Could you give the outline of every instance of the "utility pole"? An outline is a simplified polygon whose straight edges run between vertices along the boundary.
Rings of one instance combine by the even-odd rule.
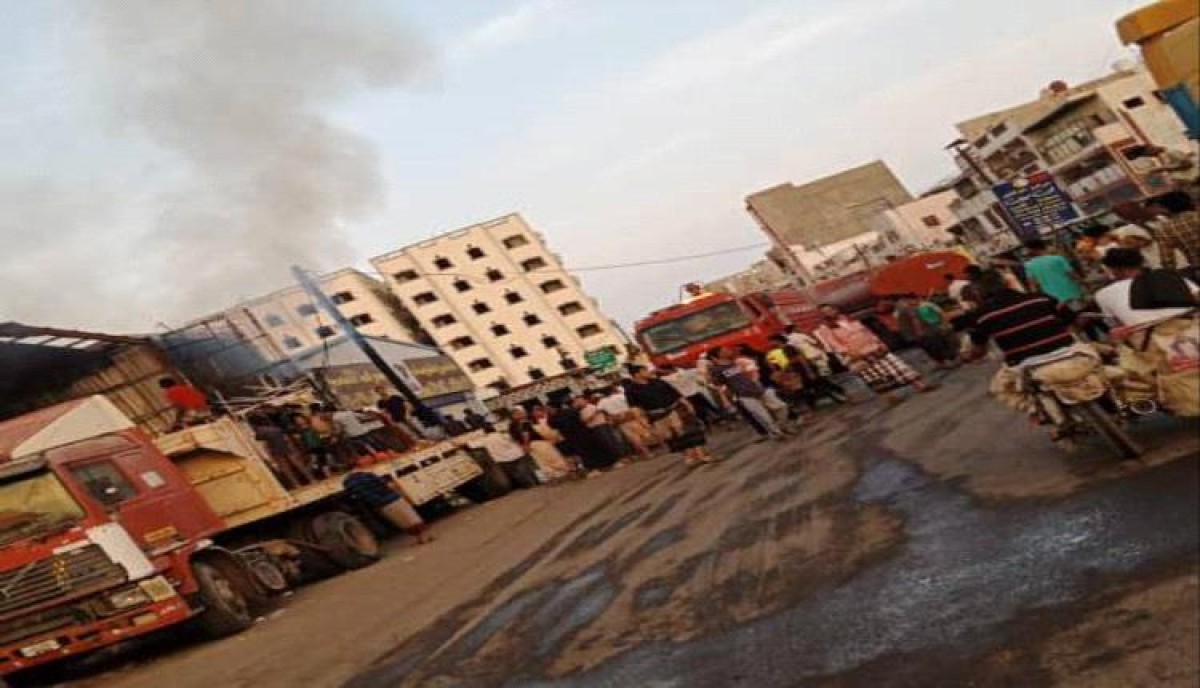
[[[756,222],[764,233],[770,238],[777,249],[783,254],[783,258],[790,268],[793,285],[800,290],[805,289],[811,282],[815,281],[809,271],[795,254],[782,236],[771,227],[747,200],[746,210]]]
[[[442,423],[440,416],[425,404],[409,386],[402,376],[385,360],[379,354],[365,337],[342,315],[333,302],[323,291],[317,281],[304,269],[299,266],[292,266],[292,273],[299,284],[340,328],[350,341],[355,344],[396,390],[400,392],[412,406],[416,417],[427,426],[440,427]]]
[[[969,146],[966,140],[959,138],[946,145],[945,149],[953,151],[962,161],[968,165],[990,190],[994,187],[997,182],[965,148]],[[1019,240],[1021,236],[1019,225],[1009,214],[1003,203],[997,203],[1000,212],[998,214],[1011,233]]]

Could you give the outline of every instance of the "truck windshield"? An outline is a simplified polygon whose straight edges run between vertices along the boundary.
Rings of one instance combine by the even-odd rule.
[[[640,332],[646,346],[650,353],[660,354],[675,351],[742,328],[748,327],[751,323],[750,317],[746,314],[738,303],[733,301],[714,305],[706,309],[687,314],[673,320],[648,327]]]
[[[47,470],[0,482],[0,544],[6,543],[55,531],[68,524],[76,522],[84,516],[84,511],[54,474]]]

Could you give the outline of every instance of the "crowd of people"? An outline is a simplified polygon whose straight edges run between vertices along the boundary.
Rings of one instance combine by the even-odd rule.
[[[1187,193],[1175,192],[1145,202],[1120,205],[1114,211],[1128,225],[1091,227],[1073,244],[1054,246],[1039,237],[1025,243],[1028,256],[1018,267],[1024,273],[1025,285],[1015,284],[1002,270],[974,268],[962,277],[961,312],[953,321],[969,336],[970,346],[966,359],[981,359],[991,344],[1001,351],[1005,364],[992,384],[994,392],[1010,391],[1018,385],[1010,379],[1023,364],[1063,350],[1080,348],[1098,357],[1113,350],[1122,375],[1141,375],[1165,396],[1165,408],[1178,415],[1196,415],[1200,407],[1198,332],[1196,313],[1200,291],[1197,269],[1200,265],[1200,216]],[[1136,333],[1141,335],[1138,346],[1127,346]],[[1016,407],[1020,397],[1009,397]]]

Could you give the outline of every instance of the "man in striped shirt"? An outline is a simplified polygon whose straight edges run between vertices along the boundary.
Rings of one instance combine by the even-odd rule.
[[[975,282],[982,304],[973,314],[970,330],[973,347],[970,359],[978,359],[985,355],[988,342],[994,342],[1004,355],[1005,363],[1010,366],[1016,365],[1028,358],[1045,354],[1074,344],[1076,340],[1060,314],[1060,304],[1044,294],[1026,294],[1010,289],[996,270],[986,270]]]

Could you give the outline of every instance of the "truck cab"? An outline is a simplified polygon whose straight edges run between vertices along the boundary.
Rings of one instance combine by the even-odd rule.
[[[187,600],[199,590],[190,565],[193,555],[222,524],[173,464],[105,398],[95,397],[44,409],[0,424],[0,675],[85,652],[185,620],[197,611]]]

